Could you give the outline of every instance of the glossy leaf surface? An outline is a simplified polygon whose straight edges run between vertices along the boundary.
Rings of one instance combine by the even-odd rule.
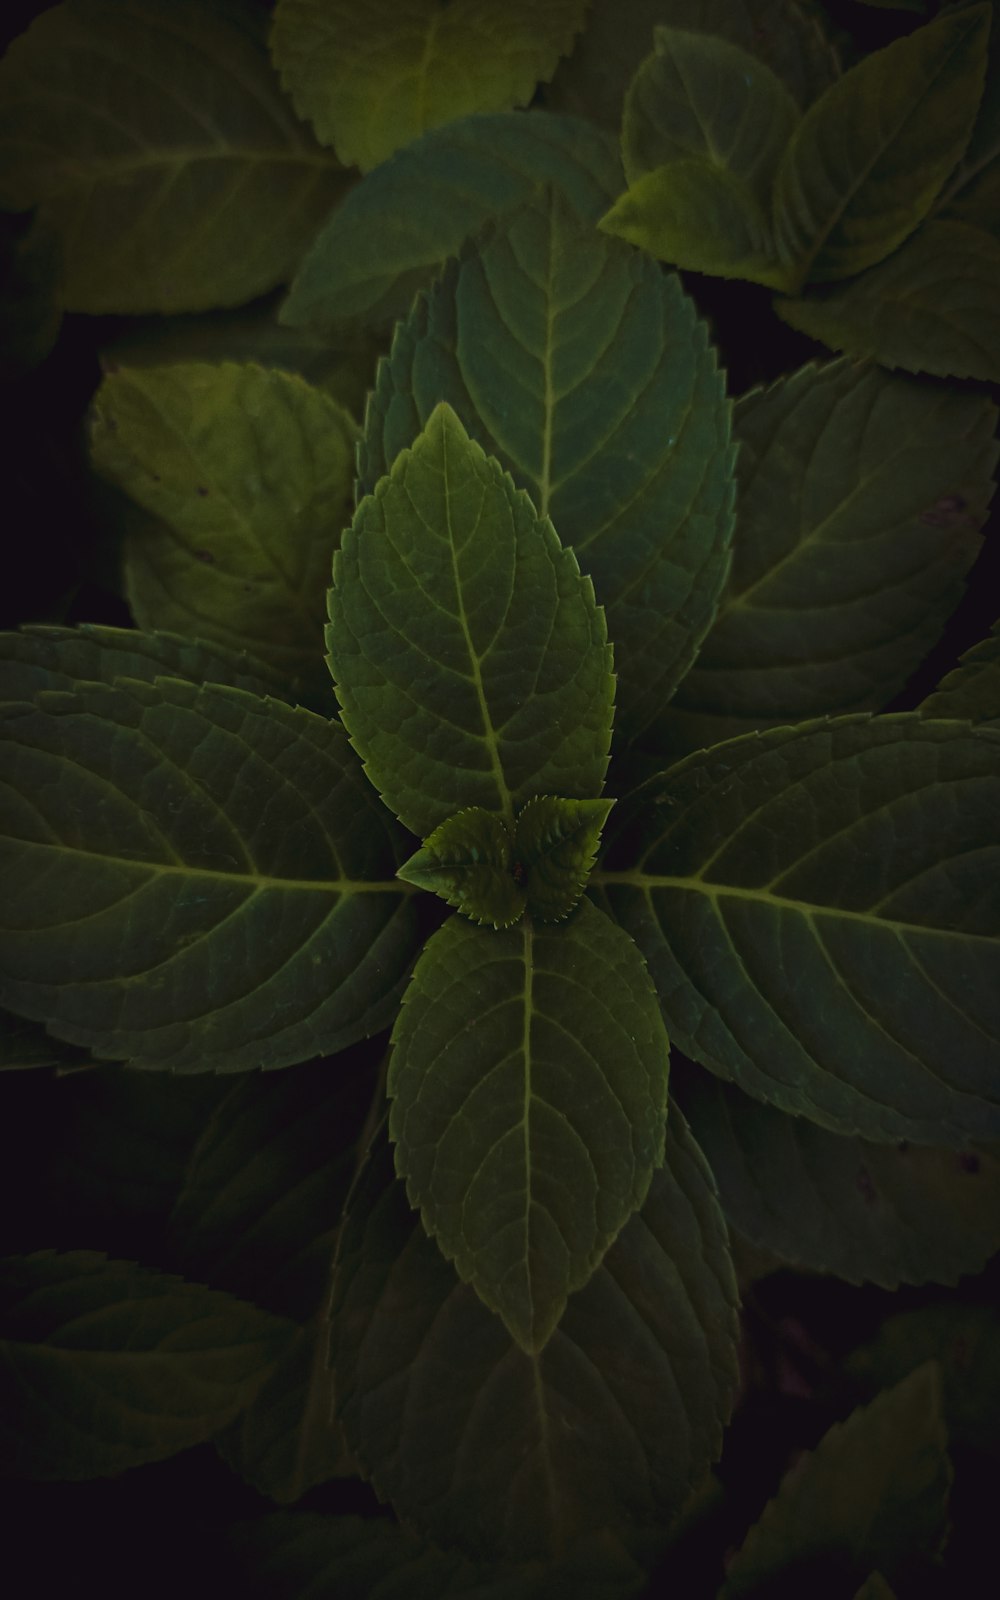
[[[67,0],[44,11],[9,50],[0,68],[0,204],[17,211],[37,206],[62,246],[62,301],[67,309],[92,313],[177,312],[243,303],[287,278],[321,222],[345,189],[345,174],[295,118],[279,90],[267,57],[262,24],[249,7],[220,0]]]
[[[622,805],[611,816],[614,841],[591,878],[591,890],[636,940],[648,963],[673,1041],[686,1053],[763,1101],[834,1131],[884,1142],[959,1143],[1000,1137],[1000,902],[996,892],[999,843],[995,823],[1000,796],[1000,737],[955,723],[906,716],[846,717],[742,737],[694,755],[639,790],[632,827]]]
[[[422,838],[461,808],[480,806],[512,821],[515,809],[540,791],[584,799],[600,793],[610,746],[614,681],[604,615],[572,552],[562,548],[551,524],[469,436],[449,405],[439,405],[411,450],[403,452],[360,506],[335,558],[326,644],[345,725],[373,783],[405,826]]]
[[[537,1352],[547,1343],[565,1308],[567,1296],[585,1284],[630,1216],[642,1203],[662,1158],[669,1047],[651,984],[635,946],[609,919],[585,901],[570,922],[551,929],[526,919],[504,932],[476,928],[454,917],[429,940],[417,963],[393,1032],[388,1084],[397,1169],[429,1233],[525,1350]]]
[[[14,1009],[47,1022],[56,1036],[91,1046],[97,1054],[179,1071],[226,1071],[284,1065],[343,1047],[389,1023],[418,938],[410,896],[394,876],[406,846],[369,788],[340,728],[309,713],[233,690],[160,679],[155,686],[132,681],[42,693],[36,706],[5,707],[0,727],[5,745],[3,999]]]
[[[617,671],[616,739],[628,739],[659,716],[709,625],[728,569],[732,521],[732,459],[729,402],[705,329],[676,280],[622,245],[583,226],[555,195],[537,196],[462,255],[398,329],[389,359],[379,370],[360,454],[360,483],[368,490],[425,423],[438,399],[448,399],[473,437],[500,460],[575,552],[607,612]]]

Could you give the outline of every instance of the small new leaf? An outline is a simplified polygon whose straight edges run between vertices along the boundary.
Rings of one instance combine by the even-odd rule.
[[[515,880],[525,884],[528,907],[533,916],[544,922],[564,920],[576,906],[585,887],[596,857],[601,831],[614,803],[610,800],[574,801],[551,796],[539,796],[528,802],[518,815],[515,826],[513,871]]]
[[[503,929],[517,921],[524,911],[527,899],[521,880],[512,874],[512,838],[501,817],[480,807],[469,807],[443,822],[397,872],[399,878],[436,894],[477,923]]]

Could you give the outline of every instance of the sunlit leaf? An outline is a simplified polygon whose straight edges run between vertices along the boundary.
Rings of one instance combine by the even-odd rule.
[[[729,584],[708,637],[666,714],[662,742],[672,756],[749,730],[817,715],[883,707],[906,682],[940,635],[941,627],[963,595],[965,578],[980,549],[998,454],[995,407],[982,396],[927,385],[846,361],[808,366],[738,399],[733,413],[737,444],[737,525]]]
[[[266,53],[263,20],[252,8],[224,0],[65,0],[41,13],[0,63],[0,204],[18,211],[36,206],[61,243],[63,303],[67,309],[92,313],[196,310],[245,302],[286,279],[345,186],[345,174],[296,119],[281,94]]]
[[[634,937],[649,964],[672,1040],[681,1050],[760,1099],[835,1131],[881,1142],[959,1143],[1000,1137],[1000,844],[995,823],[1000,801],[1000,736],[958,723],[903,716],[846,716],[745,736],[691,756],[638,791],[634,807],[617,806],[608,825],[614,841],[590,879],[590,890]]]
[[[416,290],[425,286],[442,263],[491,218],[523,202],[541,185],[552,184],[584,222],[597,221],[624,183],[616,140],[582,119],[537,112],[472,116],[429,132],[381,165],[353,189],[318,237],[296,275],[280,316],[283,323],[320,332],[348,325],[387,326],[408,312]]]
[[[451,403],[472,437],[498,458],[575,552],[607,612],[617,671],[616,736],[619,743],[655,721],[689,666],[714,612],[728,569],[732,519],[732,451],[725,386],[703,324],[672,275],[580,222],[554,194],[537,196],[465,251],[398,329],[389,359],[380,366],[360,454],[360,484],[370,490],[444,397]]]
[[[774,220],[777,248],[787,270],[789,288],[851,276],[887,257],[923,220],[969,141],[984,81],[991,7],[980,4],[946,15],[866,57],[833,84],[808,110],[792,138],[776,175]]]
[[[1000,1247],[1000,1147],[984,1145],[959,1151],[875,1144],[832,1134],[801,1117],[793,1117],[755,1101],[736,1088],[698,1070],[685,1083],[679,1098],[719,1185],[721,1202],[731,1226],[755,1245],[801,1268],[832,1273],[853,1283],[874,1282],[891,1289],[902,1283],[955,1283],[963,1274],[978,1272]]]
[[[479,929],[455,917],[432,937],[417,962],[393,1035],[388,1081],[397,1170],[442,1251],[526,1350],[537,1352],[548,1342],[571,1293],[585,1284],[632,1213],[642,1204],[662,1157],[669,1047],[652,987],[635,946],[609,919],[585,901],[570,921],[553,929],[524,920],[504,932]]]
[[[725,1231],[708,1168],[678,1115],[670,1111],[665,1167],[655,1174],[643,1211],[630,1221],[587,1286],[571,1298],[559,1327],[539,1356],[526,1355],[449,1266],[408,1207],[402,1183],[394,1182],[388,1146],[382,1147],[364,1175],[349,1210],[335,1287],[333,1359],[345,1428],[366,1472],[399,1514],[440,1542],[478,1556],[539,1560],[579,1548],[586,1537],[602,1527],[629,1541],[643,1530],[661,1532],[718,1453],[736,1387],[736,1294]]]
[[[390,1022],[418,936],[412,898],[394,876],[407,846],[369,788],[340,728],[312,714],[235,690],[162,679],[151,685],[130,681],[42,692],[36,704],[3,707],[0,731],[6,746],[2,820],[5,897],[2,938],[3,1004],[47,1024],[56,1036],[147,1067],[201,1072],[285,1065],[344,1047]]]
[[[790,1472],[731,1562],[719,1600],[729,1600],[759,1590],[789,1568],[798,1572],[803,1582],[810,1581],[805,1564],[812,1557],[818,1571],[828,1572],[832,1556],[841,1572],[859,1584],[873,1567],[891,1576],[915,1557],[933,1558],[942,1546],[947,1528],[947,1504],[952,1475],[943,1416],[940,1368],[932,1361],[827,1432],[815,1451]]]
[[[488,0],[465,0],[457,6],[442,5],[439,0],[368,0],[363,9],[347,0],[277,0],[271,37],[272,56],[299,114],[311,121],[321,141],[334,146],[341,161],[368,170],[429,129],[473,113],[502,111],[529,102],[538,81],[550,78],[560,57],[568,51],[586,13],[586,0],[549,0],[542,10],[531,0],[507,0],[499,7]]]
[[[604,615],[572,552],[562,548],[551,524],[468,435],[449,405],[435,408],[416,444],[396,457],[389,474],[363,500],[335,558],[327,644],[343,721],[372,781],[403,824],[423,839],[458,810],[479,805],[513,822],[514,810],[540,791],[588,800],[600,792],[608,760],[614,686]]]
[[[40,1479],[83,1479],[117,1473],[143,1462],[160,1460],[213,1436],[250,1400],[288,1334],[288,1324],[226,1294],[87,1250],[7,1258],[0,1266],[3,1310],[0,1331],[2,1400],[0,1430],[4,1471]]]
[[[329,695],[322,658],[323,600],[332,554],[350,514],[355,424],[328,395],[293,375],[252,365],[194,363],[122,370],[105,378],[93,402],[91,448],[95,465],[157,519],[125,544],[125,583],[131,606],[140,627],[171,629],[261,656],[295,688]]]

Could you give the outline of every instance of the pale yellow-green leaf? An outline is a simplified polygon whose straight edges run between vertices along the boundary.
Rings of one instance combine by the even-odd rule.
[[[300,115],[310,120],[322,142],[333,145],[341,160],[367,171],[425,131],[472,113],[505,110],[529,102],[537,82],[550,78],[560,57],[567,53],[585,18],[587,0],[548,0],[542,7],[533,0],[465,0],[450,6],[438,0],[370,0],[361,8],[347,0],[278,0],[271,38],[272,57]]]

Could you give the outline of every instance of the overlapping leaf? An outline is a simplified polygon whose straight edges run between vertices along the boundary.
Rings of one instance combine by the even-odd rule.
[[[891,1576],[915,1557],[933,1558],[942,1547],[947,1529],[947,1505],[952,1476],[942,1409],[940,1368],[932,1361],[827,1432],[816,1450],[790,1472],[730,1564],[719,1600],[736,1600],[737,1596],[760,1590],[785,1570],[794,1569],[801,1583],[809,1583],[808,1559],[815,1561],[815,1571],[827,1573],[833,1553],[844,1579],[860,1583],[873,1567]]]
[[[468,435],[449,405],[439,405],[411,450],[402,453],[360,506],[335,558],[326,643],[344,722],[373,782],[404,825],[423,838],[458,810],[478,805],[512,822],[515,809],[540,791],[586,800],[600,793],[609,754],[614,684],[604,615],[572,552],[562,548],[551,524]]]
[[[323,596],[332,552],[350,513],[354,422],[329,396],[292,375],[249,364],[181,364],[123,370],[104,379],[93,404],[92,453],[96,466],[158,520],[126,543],[125,578],[131,607],[141,627],[171,629],[260,655],[294,687],[329,697],[322,660]]]
[[[250,8],[222,0],[67,0],[44,11],[10,49],[0,69],[0,203],[17,211],[37,206],[61,242],[63,303],[67,309],[94,313],[198,310],[244,302],[285,280],[345,186],[345,174],[290,112],[267,59],[262,22]]]
[[[838,350],[875,357],[882,365],[938,375],[995,380],[1000,372],[1000,315],[995,288],[1000,266],[1000,242],[980,228],[954,221],[930,220],[894,254],[846,286],[796,299],[780,298],[774,303],[780,316],[793,327]]]
[[[178,634],[150,632],[84,623],[74,628],[40,624],[30,625],[15,633],[0,633],[0,694],[5,702],[32,700],[41,689],[71,689],[78,680],[91,680],[111,684],[118,676],[152,682],[158,675],[179,678],[196,685],[211,682],[245,690],[252,694],[282,697],[283,685],[264,663],[216,644]]]
[[[438,267],[491,218],[523,202],[538,187],[551,183],[583,221],[596,221],[623,185],[617,141],[585,120],[538,112],[470,116],[428,133],[378,167],[353,189],[318,237],[296,275],[280,316],[283,323],[320,332],[356,323],[384,327],[408,313],[415,291],[427,284]]]
[[[348,0],[277,0],[271,37],[272,56],[299,114],[311,121],[320,139],[334,146],[341,161],[368,170],[430,129],[477,112],[496,112],[529,102],[538,81],[550,78],[560,57],[567,52],[584,19],[587,0],[550,0],[542,11],[532,0],[506,0],[500,9],[488,0],[468,0],[456,7],[442,5],[439,0],[370,0],[361,11]]]
[[[955,1283],[963,1274],[978,1272],[1000,1247],[1000,1147],[982,1146],[959,1151],[873,1144],[839,1136],[751,1099],[736,1088],[698,1070],[679,1097],[719,1186],[722,1206],[732,1227],[756,1246],[800,1267],[834,1274],[853,1283],[874,1282],[891,1289],[903,1283]]]
[[[987,638],[975,645],[963,655],[958,666],[942,680],[937,689],[920,706],[922,714],[933,717],[967,720],[981,727],[1000,731],[1000,624],[996,624]]]
[[[959,164],[950,177],[935,209],[940,216],[968,222],[1000,235],[1000,201],[997,194],[1000,181],[1000,33],[994,8],[989,39],[984,87],[971,137]]]
[[[349,1211],[335,1286],[333,1358],[345,1429],[365,1470],[399,1513],[440,1542],[479,1556],[542,1560],[576,1548],[597,1528],[630,1539],[642,1530],[662,1530],[717,1453],[736,1390],[736,1293],[724,1227],[707,1166],[673,1110],[668,1123],[667,1166],[655,1175],[643,1210],[630,1221],[587,1286],[571,1298],[560,1326],[539,1356],[520,1350],[468,1286],[461,1285],[410,1209],[384,1146],[363,1177]]]
[[[728,402],[707,333],[676,280],[622,245],[582,226],[552,193],[534,198],[451,264],[428,297],[421,296],[397,332],[389,360],[380,366],[360,454],[361,486],[369,490],[426,421],[438,399],[448,399],[474,438],[505,465],[576,553],[607,612],[617,671],[616,732],[620,741],[657,719],[709,626],[728,568],[732,520],[732,462]]]
[[[435,893],[477,923],[498,928],[510,926],[522,915],[526,904],[525,890],[512,871],[512,836],[501,817],[480,807],[469,807],[454,814],[434,829],[423,845],[399,870],[400,878]]]
[[[52,1038],[40,1025],[3,1010],[0,1014],[0,1071],[52,1068],[71,1070],[76,1067],[89,1064],[89,1056],[86,1052]]]
[[[924,219],[969,142],[984,81],[991,7],[980,5],[949,13],[865,58],[835,83],[810,107],[791,139],[776,175],[774,198],[775,243],[786,269],[788,288],[850,276],[886,258]]]
[[[156,683],[80,684],[74,692],[44,691],[35,703],[2,710],[5,786],[2,817],[5,899],[2,937],[3,1003],[102,1055],[180,1071],[236,1070],[283,1065],[339,1049],[389,1023],[418,937],[411,897],[394,876],[406,847],[366,782],[339,726],[273,700],[263,701],[237,690],[159,679]]]
[[[0,1264],[2,1379],[2,1455],[5,1471],[40,1479],[83,1479],[117,1473],[143,1462],[160,1460],[214,1436],[251,1398],[288,1334],[288,1324],[226,1294],[86,1250],[59,1255],[48,1251]]]
[[[784,82],[800,106],[808,104],[838,75],[837,57],[823,35],[814,12],[804,10],[792,0],[670,0],[666,7],[663,0],[593,0],[589,19],[569,59],[559,66],[546,99],[557,110],[591,117],[617,132],[620,126],[624,96],[637,70],[649,53],[654,27],[668,21],[673,28],[699,31],[725,39],[766,63]]]
[[[671,1038],[682,1050],[758,1098],[838,1132],[889,1143],[908,1138],[931,1145],[1000,1138],[1000,845],[995,824],[1000,797],[1000,737],[956,723],[905,716],[852,716],[749,735],[692,756],[639,790],[632,827],[621,805],[612,814],[613,843],[591,879],[591,889],[639,943],[657,988]]]
[[[537,1352],[547,1343],[571,1293],[585,1284],[632,1213],[641,1205],[662,1159],[669,1047],[652,987],[635,945],[586,900],[569,923],[553,930],[526,920],[503,932],[476,928],[454,917],[427,944],[416,965],[393,1035],[388,1081],[391,1135],[396,1145],[396,1166],[428,1232],[524,1349]]]
[[[996,410],[984,397],[928,386],[841,360],[806,367],[738,400],[733,414],[737,456],[737,524],[730,581],[712,629],[667,713],[663,741],[672,753],[696,748],[754,728],[883,705],[902,687],[939,636],[942,625],[963,594],[963,581],[978,553],[997,461]]]

